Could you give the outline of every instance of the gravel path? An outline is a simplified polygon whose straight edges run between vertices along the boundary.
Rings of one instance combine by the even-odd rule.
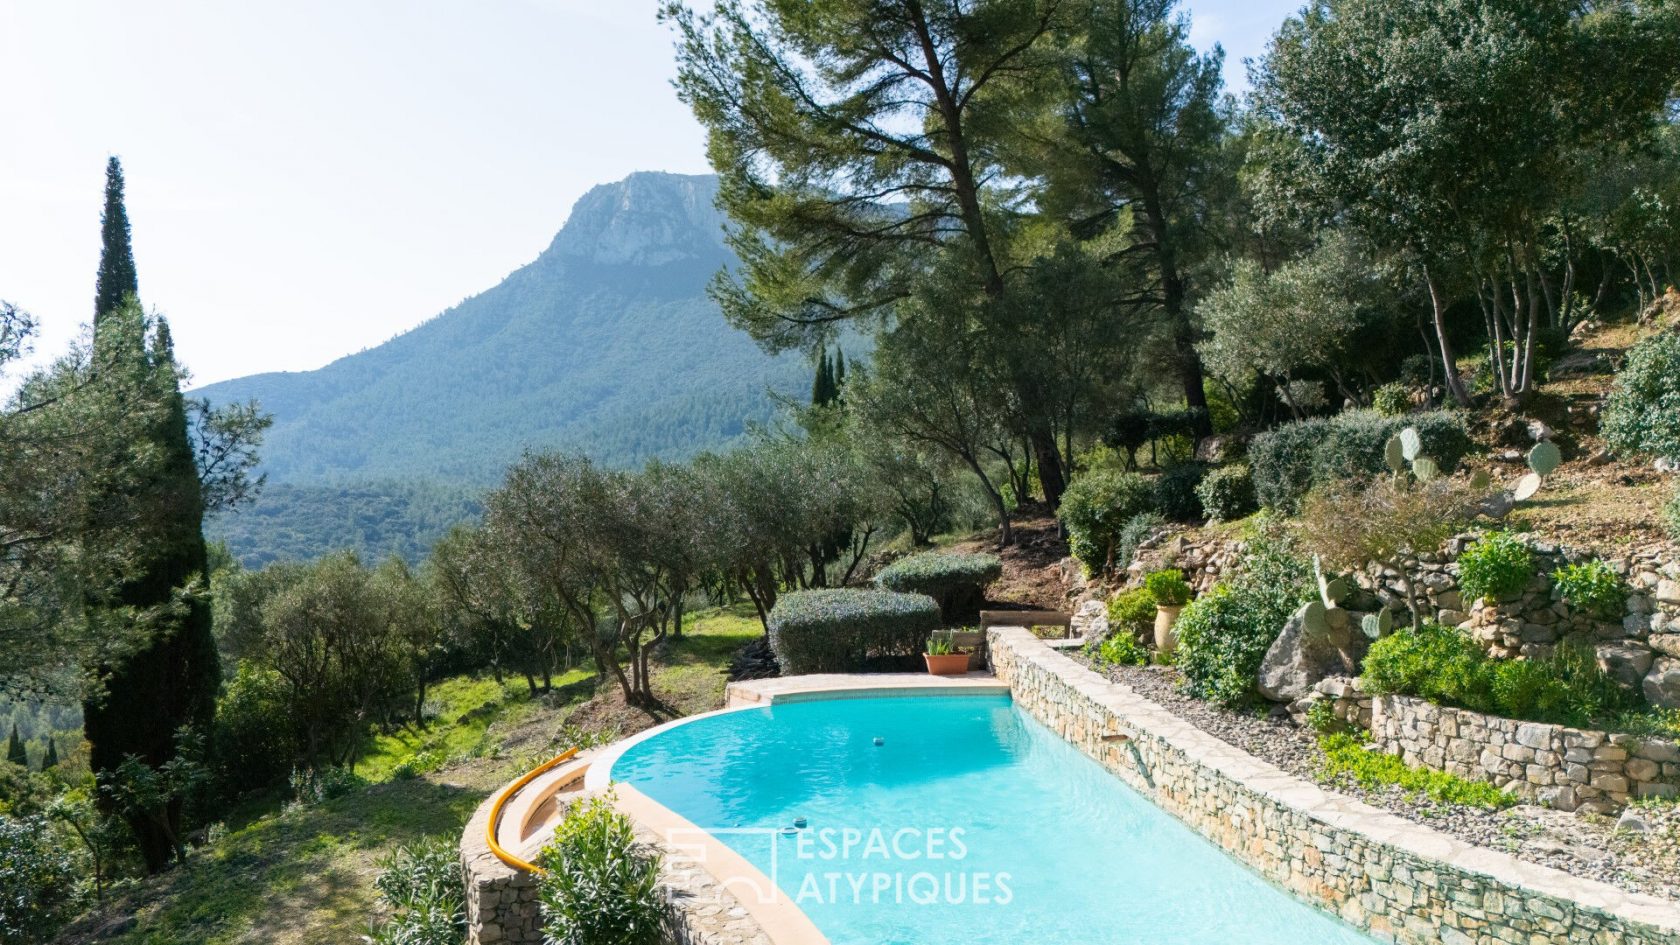
[[[1615,819],[1567,813],[1527,804],[1500,811],[1437,802],[1393,788],[1372,790],[1350,783],[1336,783],[1335,790],[1472,843],[1509,853],[1521,859],[1612,884],[1623,889],[1680,901],[1680,804],[1651,805],[1633,809],[1648,828],[1644,833],[1616,829]],[[1311,732],[1285,718],[1233,711],[1184,695],[1178,689],[1179,674],[1171,667],[1120,667],[1095,665],[1079,654],[1071,654],[1098,672],[1129,687],[1213,735],[1298,776],[1318,782],[1322,755]]]

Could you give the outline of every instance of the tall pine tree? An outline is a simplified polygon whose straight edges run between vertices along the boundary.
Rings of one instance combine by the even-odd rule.
[[[162,459],[156,476],[129,494],[110,498],[143,511],[139,561],[112,603],[149,616],[149,642],[116,663],[98,668],[95,687],[83,707],[92,769],[104,782],[130,755],[155,768],[176,757],[178,731],[208,732],[221,673],[212,634],[209,601],[202,592],[181,597],[179,591],[204,578],[208,554],[202,533],[204,502],[168,327],[158,318],[147,344],[134,346],[123,339],[146,337],[146,319],[138,300],[120,165],[114,157],[108,165],[103,249],[98,279],[99,305],[95,318],[95,353],[114,369],[132,371],[157,392],[164,407],[149,426],[149,444],[132,444],[132,449],[153,449]],[[182,799],[176,796],[154,811],[123,810],[149,872],[163,871],[179,848]]]
[[[28,767],[28,760],[26,748],[20,736],[20,730],[14,721],[10,735],[7,754],[8,761],[26,768]]]

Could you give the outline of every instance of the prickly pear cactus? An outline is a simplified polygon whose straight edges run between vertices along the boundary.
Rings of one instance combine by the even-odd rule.
[[[1535,474],[1544,477],[1549,475],[1558,468],[1562,460],[1561,452],[1554,442],[1548,441],[1542,441],[1534,446],[1529,453],[1527,458],[1528,464]]]
[[[1412,473],[1420,482],[1427,483],[1432,481],[1439,477],[1440,473],[1439,467],[1433,458],[1426,456],[1420,456],[1412,460]]]
[[[1422,442],[1420,432],[1414,427],[1407,427],[1398,434],[1401,441],[1403,457],[1408,461],[1414,462],[1422,456]]]
[[[1366,637],[1372,640],[1380,639],[1388,634],[1392,627],[1393,622],[1392,611],[1385,608],[1376,612],[1364,615],[1361,620],[1361,628]]]
[[[1407,463],[1401,438],[1397,435],[1389,438],[1385,446],[1385,461],[1390,470],[1397,475],[1406,471]]]

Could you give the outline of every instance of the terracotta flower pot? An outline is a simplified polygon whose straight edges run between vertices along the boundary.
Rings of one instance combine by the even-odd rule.
[[[1156,651],[1163,655],[1170,655],[1176,648],[1177,642],[1174,625],[1183,609],[1183,605],[1157,605],[1157,614],[1154,626],[1154,642]]]
[[[969,654],[963,653],[953,653],[941,655],[924,654],[929,674],[940,676],[948,676],[963,675],[968,672],[969,662]]]

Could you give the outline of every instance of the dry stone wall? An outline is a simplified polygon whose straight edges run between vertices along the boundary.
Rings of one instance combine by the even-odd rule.
[[[1680,907],[1472,846],[1300,780],[1201,731],[1129,689],[1102,678],[1019,629],[994,627],[988,636],[995,674],[1010,685],[1016,704],[1172,814],[1292,894],[1382,938],[1417,945],[1538,945],[1542,943],[1590,943],[1594,945],[1675,945],[1680,942]]]
[[[1598,556],[1529,536],[1519,536],[1534,552],[1537,573],[1526,588],[1498,601],[1466,600],[1460,589],[1457,559],[1480,535],[1466,534],[1453,538],[1439,551],[1406,559],[1405,570],[1422,596],[1429,617],[1441,624],[1466,629],[1493,655],[1505,658],[1543,654],[1566,639],[1592,646],[1606,672],[1640,691],[1655,705],[1680,709],[1680,561],[1668,545],[1652,545],[1604,559],[1626,583],[1628,592],[1623,614],[1617,620],[1603,620],[1570,607],[1556,592],[1549,575],[1562,565],[1586,562]],[[1183,569],[1199,594],[1241,565],[1242,542],[1225,537],[1196,540],[1163,532],[1147,543],[1134,572],[1169,565]],[[1404,579],[1399,571],[1373,563],[1354,576],[1361,589],[1375,599],[1370,604],[1405,610]]]

